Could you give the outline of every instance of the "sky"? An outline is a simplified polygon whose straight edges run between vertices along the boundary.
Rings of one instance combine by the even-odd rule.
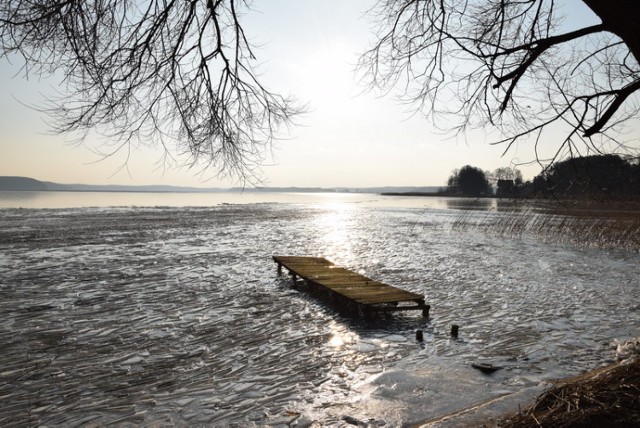
[[[372,4],[372,0],[271,0],[253,3],[256,10],[245,16],[243,23],[251,41],[260,46],[256,51],[263,79],[267,86],[277,92],[292,95],[310,109],[273,147],[262,169],[262,184],[269,186],[324,187],[443,186],[453,170],[469,164],[487,170],[532,161],[535,157],[532,146],[525,144],[515,146],[503,156],[504,147],[491,145],[492,138],[479,131],[464,139],[457,138],[436,129],[431,122],[389,96],[383,97],[365,90],[354,71],[358,57],[371,43],[373,36],[370,20],[363,15]],[[0,59],[0,175],[28,176],[41,180],[62,183],[139,185],[156,184],[207,187],[231,187],[242,183],[232,178],[216,178],[215,171],[183,168],[165,168],[160,161],[163,152],[158,147],[139,148],[130,154],[122,152],[106,159],[91,150],[102,142],[94,139],[80,146],[69,136],[51,134],[46,117],[32,107],[44,102],[46,94],[55,90],[59,82],[52,78],[43,80],[33,76],[26,80],[20,73],[18,65]],[[585,6],[574,0],[567,6],[573,20],[591,19]],[[518,166],[527,180],[541,171],[539,165]]]

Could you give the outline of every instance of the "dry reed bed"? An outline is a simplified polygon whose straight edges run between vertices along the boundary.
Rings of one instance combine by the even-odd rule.
[[[562,203],[533,204],[521,206],[515,205],[510,209],[495,211],[463,211],[451,227],[455,229],[479,228],[493,234],[510,238],[531,235],[556,243],[568,243],[580,246],[619,249],[629,251],[640,251],[640,205],[635,203],[605,203],[566,202]]]
[[[543,394],[530,406],[518,413],[504,418],[497,425],[512,428],[535,426],[561,428],[566,427],[589,426],[626,427],[637,426],[640,422],[640,359],[635,359],[599,369],[571,378],[559,381],[550,389]]]

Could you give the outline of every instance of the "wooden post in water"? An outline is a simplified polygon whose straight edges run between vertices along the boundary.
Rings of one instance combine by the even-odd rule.
[[[429,318],[430,306],[431,305],[424,305],[423,309],[422,310],[422,316],[425,318]],[[424,300],[422,303],[424,304]]]
[[[294,273],[292,273],[292,278],[293,286],[295,286],[297,281],[297,275]]]
[[[423,337],[423,331],[421,330],[416,330],[416,340],[419,342],[423,342],[424,338]]]
[[[358,307],[358,312],[359,316],[366,319],[370,318],[371,314],[371,311],[368,305],[363,304],[359,304]]]
[[[282,264],[278,263],[277,266],[277,273],[279,276],[282,275]]]
[[[451,337],[456,338],[458,338],[459,328],[459,326],[455,324],[454,323],[451,327]]]

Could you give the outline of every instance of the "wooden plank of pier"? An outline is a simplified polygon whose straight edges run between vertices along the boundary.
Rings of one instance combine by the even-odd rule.
[[[422,310],[423,316],[428,317],[430,306],[425,304],[423,295],[417,294],[374,280],[352,271],[335,265],[327,259],[318,257],[284,256],[273,256],[273,260],[278,264],[278,273],[282,274],[282,267],[287,268],[295,285],[299,277],[307,284],[309,290],[341,305],[357,311],[362,315],[367,315],[374,311]]]

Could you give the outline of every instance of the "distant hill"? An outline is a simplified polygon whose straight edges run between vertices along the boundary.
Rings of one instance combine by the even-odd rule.
[[[230,190],[219,188],[209,188],[189,187],[162,185],[146,185],[142,186],[134,185],[97,185],[75,184],[62,184],[51,182],[45,182],[49,190],[54,191],[89,192],[138,192],[161,193],[198,193],[225,192]]]
[[[116,185],[63,184],[51,182],[45,182],[26,177],[0,176],[0,191],[57,191],[80,192],[145,192],[160,193],[164,192],[187,193],[238,192],[275,192],[298,193],[326,193],[335,192],[358,193],[404,193],[408,192],[425,193],[437,192],[441,187],[429,186],[416,187],[404,186],[371,187],[353,188],[287,187],[267,187],[245,188],[238,187],[230,188],[208,188],[155,185],[138,186]]]
[[[0,176],[0,190],[19,191],[43,191],[50,190],[45,182],[40,181],[32,178],[15,176]]]
[[[97,185],[75,184],[63,184],[52,182],[46,182],[27,177],[13,176],[0,176],[0,191],[61,191],[84,192],[219,192],[230,191],[230,189],[212,188],[185,187],[160,185],[135,186],[119,185]]]

